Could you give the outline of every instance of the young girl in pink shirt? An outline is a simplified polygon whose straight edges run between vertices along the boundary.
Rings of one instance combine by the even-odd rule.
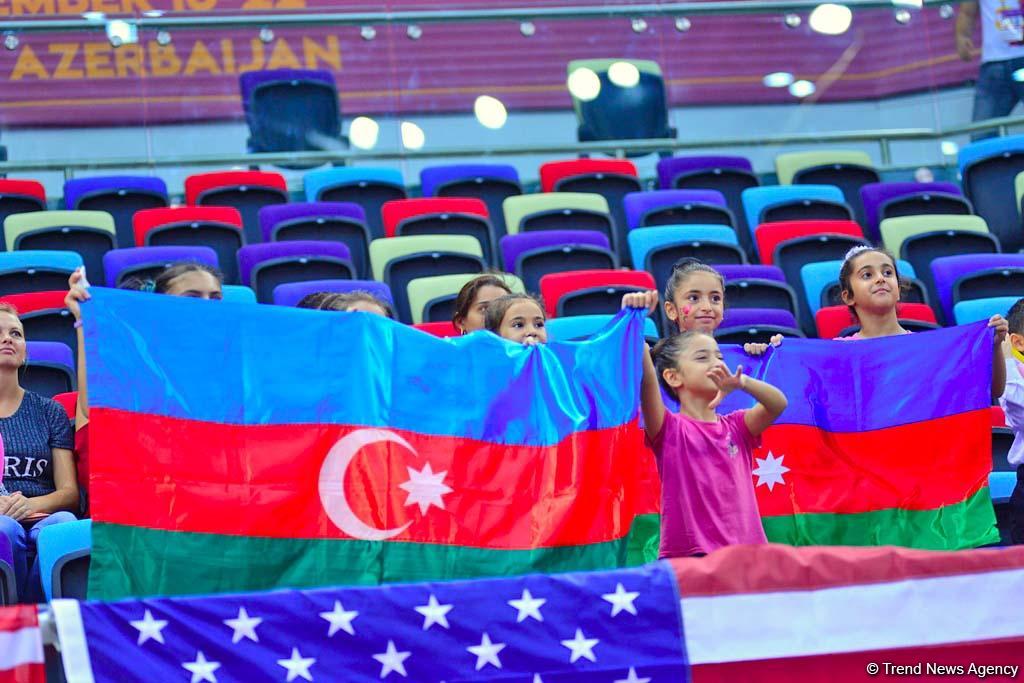
[[[743,374],[742,366],[730,374],[715,340],[707,331],[692,330],[659,341],[651,355],[644,351],[641,405],[647,439],[654,450],[662,482],[662,504],[660,557],[699,556],[728,545],[766,543],[766,538],[760,519],[752,478],[752,452],[759,444],[761,434],[776,420],[788,403],[779,389]],[[714,411],[726,395],[739,388],[758,400],[754,407],[720,416]],[[646,308],[657,302],[657,292],[628,294],[623,301],[625,307]],[[658,383],[679,400],[680,413],[666,410]]]

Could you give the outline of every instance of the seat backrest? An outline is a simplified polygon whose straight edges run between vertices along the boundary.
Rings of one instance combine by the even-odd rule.
[[[475,181],[481,183],[488,180],[497,180],[519,185],[520,181],[517,170],[514,166],[506,164],[453,164],[424,167],[420,172],[421,192],[424,197],[430,197],[437,196],[439,191],[446,185],[454,183]]]
[[[270,79],[255,85],[248,94],[243,94],[247,122],[250,130],[249,149],[253,152],[268,152],[322,150],[328,144],[325,140],[333,140],[336,146],[340,146],[341,130],[340,104],[337,89],[330,72],[315,72],[296,70],[284,70],[292,73],[280,75],[290,77]],[[243,81],[243,93],[247,90]],[[250,74],[242,74],[243,79]]]
[[[145,246],[147,234],[154,230],[168,225],[215,224],[237,228],[241,236],[243,228],[243,221],[240,212],[232,207],[210,206],[201,207],[178,207],[151,209],[140,211],[135,214],[133,222],[136,244],[139,248]]]
[[[4,221],[4,234],[7,251],[15,251],[17,241],[25,234],[47,229],[74,228],[84,228],[109,233],[112,244],[116,236],[114,220],[109,213],[97,211],[66,211],[58,210],[21,213],[8,216]]]
[[[252,286],[252,271],[260,264],[267,261],[279,259],[326,258],[347,261],[351,259],[351,253],[346,245],[338,242],[316,241],[286,241],[243,246],[238,252],[239,274],[242,283],[248,286]]]
[[[59,568],[60,563],[68,558],[88,555],[92,548],[91,519],[70,521],[47,526],[39,534],[37,545],[41,577],[45,596],[48,601],[56,597],[73,597],[84,599],[85,595],[65,595],[60,586],[54,586],[54,570]]]
[[[77,391],[72,391],[59,394],[52,397],[54,401],[61,405],[70,420],[74,420],[76,416],[78,393]]]
[[[622,199],[629,229],[632,230],[643,225],[645,216],[654,211],[671,207],[684,207],[689,204],[705,204],[727,208],[726,201],[722,193],[715,190],[668,190],[629,193]]]
[[[1008,296],[1006,297],[994,297],[961,301],[954,304],[954,318],[957,325],[963,325],[984,320],[988,320],[994,315],[998,314],[1006,317],[1012,306],[1018,301],[1020,297]]]
[[[945,320],[949,321],[955,319],[953,307],[953,289],[955,284],[960,278],[977,272],[1001,268],[1024,268],[1024,254],[970,254],[965,255],[942,257],[934,259],[931,264],[933,277]]]
[[[13,294],[0,297],[0,302],[10,304],[18,311],[19,315],[25,315],[44,310],[61,309],[65,308],[64,300],[67,294],[67,290],[47,291]]]
[[[568,293],[584,289],[621,286],[655,289],[657,285],[652,275],[644,271],[616,270],[584,270],[562,273],[553,273],[542,276],[540,286],[548,317],[555,317],[559,300]]]
[[[733,308],[724,310],[721,328],[725,328],[762,325],[782,327],[797,328],[796,319],[790,311],[779,309]]]
[[[844,203],[845,199],[841,190],[837,187],[829,185],[775,185],[749,188],[743,191],[742,196],[746,218],[752,232],[760,223],[761,214],[767,209],[779,205],[795,203],[804,200],[819,200],[840,203]]]
[[[463,333],[450,321],[443,321],[441,322],[436,322],[422,323],[411,325],[416,329],[436,337],[445,338],[459,337]]]
[[[370,247],[370,260],[374,279],[384,282],[387,265],[393,260],[417,253],[456,253],[479,257],[483,257],[482,248],[478,239],[467,235],[417,235],[372,240]]]
[[[270,83],[288,82],[293,80],[314,81],[319,82],[336,89],[335,79],[330,71],[324,70],[300,69],[272,69],[245,72],[239,76],[239,83],[244,112],[249,113],[252,95],[257,87]]]
[[[881,221],[879,229],[885,248],[895,255],[900,255],[904,243],[908,238],[922,234],[944,231],[957,231],[984,234],[989,234],[988,226],[980,216],[968,215],[948,215],[930,214],[932,215],[904,216],[885,219]]]
[[[126,175],[117,175],[70,179],[64,183],[63,191],[65,208],[71,210],[77,209],[83,199],[99,195],[122,196],[129,193],[141,193],[155,195],[166,200],[168,196],[166,184],[161,178],[150,176]]]
[[[667,226],[647,227],[631,231],[628,236],[630,252],[634,263],[637,267],[642,267],[648,254],[652,251],[666,246],[697,242],[711,242],[738,245],[735,233],[730,227],[718,225],[682,225],[678,226]]]
[[[388,201],[382,207],[381,211],[386,237],[393,237],[397,235],[399,225],[404,221],[417,216],[443,214],[466,214],[480,216],[487,219],[489,215],[487,206],[481,199],[473,198],[422,197],[416,198]]]
[[[567,75],[571,78],[577,69],[588,69],[596,75],[600,83],[600,88],[595,97],[584,102],[573,95],[574,110],[577,116],[579,141],[659,138],[674,137],[676,132],[669,127],[666,90],[660,67],[654,61],[625,59],[588,59],[570,61],[567,67]],[[621,87],[610,79],[608,69],[617,62],[626,62],[634,66],[639,73],[639,81],[630,87]]]
[[[273,235],[275,227],[282,223],[303,219],[314,220],[318,218],[340,218],[365,223],[365,211],[360,205],[348,202],[302,202],[298,203],[267,205],[259,209],[259,221],[264,241],[268,242],[273,241]]]
[[[238,303],[254,304],[258,303],[256,292],[250,287],[243,285],[234,285],[224,284],[222,287],[222,299],[227,302]]]
[[[392,293],[387,284],[372,280],[314,280],[308,281],[280,284],[273,290],[273,301],[274,305],[291,306],[296,306],[305,296],[319,292],[346,293],[361,291],[368,292],[386,301],[393,303]]]
[[[822,166],[834,164],[855,165],[869,168],[873,168],[873,163],[870,156],[866,152],[847,150],[823,150],[819,151],[793,152],[780,154],[775,157],[775,168],[781,185],[789,185],[793,183],[795,174],[802,170]]]
[[[608,237],[603,233],[597,231],[583,230],[548,230],[507,235],[501,239],[500,244],[504,267],[507,272],[515,272],[517,260],[521,254],[546,247],[557,247],[581,245],[595,246],[606,250],[610,248]]]
[[[610,216],[609,206],[606,199],[601,195],[591,193],[552,192],[548,193],[513,196],[506,199],[503,204],[507,233],[511,235],[521,232],[520,228],[522,220],[534,214],[553,212],[566,209],[588,211]]]
[[[31,198],[37,201],[40,209],[46,209],[46,194],[44,186],[39,182],[34,180],[14,179],[0,178],[0,200],[6,195],[11,195]]]
[[[106,287],[116,287],[122,274],[127,270],[142,266],[162,265],[168,267],[178,262],[196,262],[219,268],[218,260],[216,251],[209,247],[199,246],[152,246],[110,250],[103,258]]]
[[[332,188],[340,186],[379,185],[384,185],[405,191],[405,185],[401,171],[393,168],[381,167],[336,167],[311,171],[305,174],[303,178],[304,191],[308,202],[318,202],[322,193]]]
[[[1021,229],[1020,207],[1016,202],[1015,177],[1024,171],[1024,135],[985,139],[972,143],[960,149],[958,160],[964,193],[973,205],[976,213],[985,219],[991,232],[997,235],[1005,252],[1015,252],[1024,246],[1024,233]]]
[[[758,226],[755,232],[755,236],[762,263],[773,266],[774,260],[774,252],[779,244],[788,240],[815,235],[823,235],[827,234],[844,235],[864,239],[860,226],[852,221],[812,221],[791,221],[763,224]]]
[[[1024,171],[1015,176],[1014,182],[1016,202],[1015,205],[1019,210],[1021,206],[1021,200],[1024,199]]]
[[[267,188],[277,190],[287,195],[287,185],[283,175],[278,173],[258,171],[222,171],[190,175],[185,180],[186,203],[190,206],[197,206],[202,204],[206,193],[214,190],[246,187],[253,188]]]
[[[407,292],[413,323],[419,323],[424,322],[423,315],[425,307],[429,302],[442,297],[450,297],[453,301],[467,282],[479,277],[479,273],[455,274],[426,277],[413,279],[408,283]],[[525,291],[523,283],[518,277],[509,273],[503,273],[499,276],[505,281],[513,293],[521,293]]]
[[[72,251],[24,250],[23,251],[0,253],[0,272],[8,272],[17,270],[40,269],[47,269],[61,271],[65,271],[69,274],[82,265],[82,256]]]
[[[753,167],[748,158],[738,156],[718,155],[716,156],[681,156],[665,158],[658,161],[657,166],[659,185],[660,189],[674,189],[677,176],[684,174],[705,171],[721,173],[726,170],[738,171],[753,174]]]
[[[564,316],[550,319],[546,324],[549,341],[565,342],[570,341],[580,341],[588,339],[607,327],[610,322],[616,317],[612,314],[592,314],[590,315]],[[657,325],[652,318],[648,317],[644,323],[644,336],[650,338],[658,338]]]
[[[727,264],[713,266],[721,274],[727,283],[731,280],[756,279],[771,280],[782,283],[786,283],[784,274],[779,267],[759,264],[745,264],[741,265]]]
[[[960,189],[955,183],[943,182],[920,183],[914,182],[880,182],[867,184],[861,187],[860,192],[865,219],[865,234],[870,238],[875,240],[879,239],[879,223],[881,219],[881,208],[887,202],[897,198],[936,193],[955,195],[961,194]]]
[[[591,176],[604,174],[615,175],[638,176],[637,168],[633,162],[622,159],[598,159],[586,158],[547,162],[541,165],[539,171],[542,192],[551,192],[556,191],[556,185],[563,179],[581,176]]]

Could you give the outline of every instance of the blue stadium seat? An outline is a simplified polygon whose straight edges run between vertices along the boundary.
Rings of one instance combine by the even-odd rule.
[[[756,228],[762,223],[795,220],[852,220],[852,213],[841,190],[832,185],[779,185],[748,188],[742,192],[742,199],[746,218],[752,238],[756,233]]]
[[[1024,248],[1024,238],[1015,187],[1015,177],[1024,170],[1024,136],[1018,135],[983,140],[969,144],[960,149],[958,157],[959,170],[965,194],[972,204],[976,213],[985,219],[990,231],[997,236],[1004,252],[1016,252]]]
[[[18,293],[66,289],[69,276],[84,262],[78,253],[69,251],[54,251],[30,250],[16,252],[0,253],[0,296]]]
[[[72,350],[66,343],[48,341],[27,341],[26,346],[27,363],[21,382],[23,387],[47,397],[52,397],[58,394],[77,390],[75,359]]]
[[[1021,298],[1017,296],[1004,296],[961,301],[954,304],[954,318],[957,325],[963,325],[980,321],[986,321],[996,314],[1006,316],[1011,307]],[[1023,291],[1020,296],[1024,296]]]
[[[47,526],[39,534],[37,545],[41,579],[46,600],[65,598],[85,599],[88,580],[88,571],[92,545],[91,520],[77,520]]]
[[[222,285],[222,292],[223,300],[236,303],[257,303],[257,298],[255,293],[250,287],[243,285]]]
[[[742,264],[747,261],[732,227],[723,225],[675,225],[671,226],[648,227],[631,230],[628,235],[629,247],[635,267],[648,271],[654,276],[659,290],[664,289],[675,264],[680,258],[695,257],[708,264]]]
[[[356,203],[363,207],[371,240],[385,236],[380,208],[388,201],[407,198],[407,194],[402,173],[396,169],[380,167],[338,167],[312,171],[304,175],[303,182],[307,202],[318,202],[323,201]]]
[[[801,278],[803,285],[803,289],[812,317],[822,306],[835,305],[842,303],[838,299],[838,293],[839,275],[843,262],[838,260],[833,260],[807,264],[801,267]],[[908,261],[897,260],[897,269],[904,280],[915,281],[917,276],[914,268]],[[923,287],[918,287],[918,293],[907,298],[901,297],[904,301],[915,302],[922,295]]]

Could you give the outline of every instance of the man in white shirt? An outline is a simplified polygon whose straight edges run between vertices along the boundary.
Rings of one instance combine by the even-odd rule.
[[[980,14],[982,39],[981,62],[976,86],[972,121],[976,121],[1007,116],[1018,102],[1024,98],[1024,15],[1019,0],[978,0],[974,2],[965,2],[960,5],[956,23],[956,50],[963,61],[971,61],[976,53],[972,37]],[[995,135],[993,131],[975,137],[975,139]]]
[[[1005,415],[1007,426],[1013,430],[1015,437],[1007,458],[1009,464],[1017,468],[1017,483],[1010,500],[1010,532],[1011,542],[1015,544],[1024,543],[1024,361],[1024,299],[1020,299],[1011,308],[1007,316],[1010,328],[1010,333],[1006,342],[1010,348],[1007,357],[1007,376],[1005,390],[999,401]]]

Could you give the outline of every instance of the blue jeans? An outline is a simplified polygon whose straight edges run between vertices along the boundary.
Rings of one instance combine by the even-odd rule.
[[[1024,57],[984,63],[980,66],[976,87],[972,120],[977,121],[1008,116],[1018,101],[1024,100],[1024,82],[1013,79],[1013,74],[1024,67]],[[980,131],[971,137],[973,141],[995,136],[997,131]]]
[[[6,515],[0,515],[0,532],[7,536],[12,548],[18,595],[21,602],[34,603],[45,601],[41,583],[38,555],[29,568],[27,560],[30,548],[34,548],[41,530],[50,525],[77,519],[71,512],[61,511],[52,514],[34,524],[27,530],[21,523]]]

